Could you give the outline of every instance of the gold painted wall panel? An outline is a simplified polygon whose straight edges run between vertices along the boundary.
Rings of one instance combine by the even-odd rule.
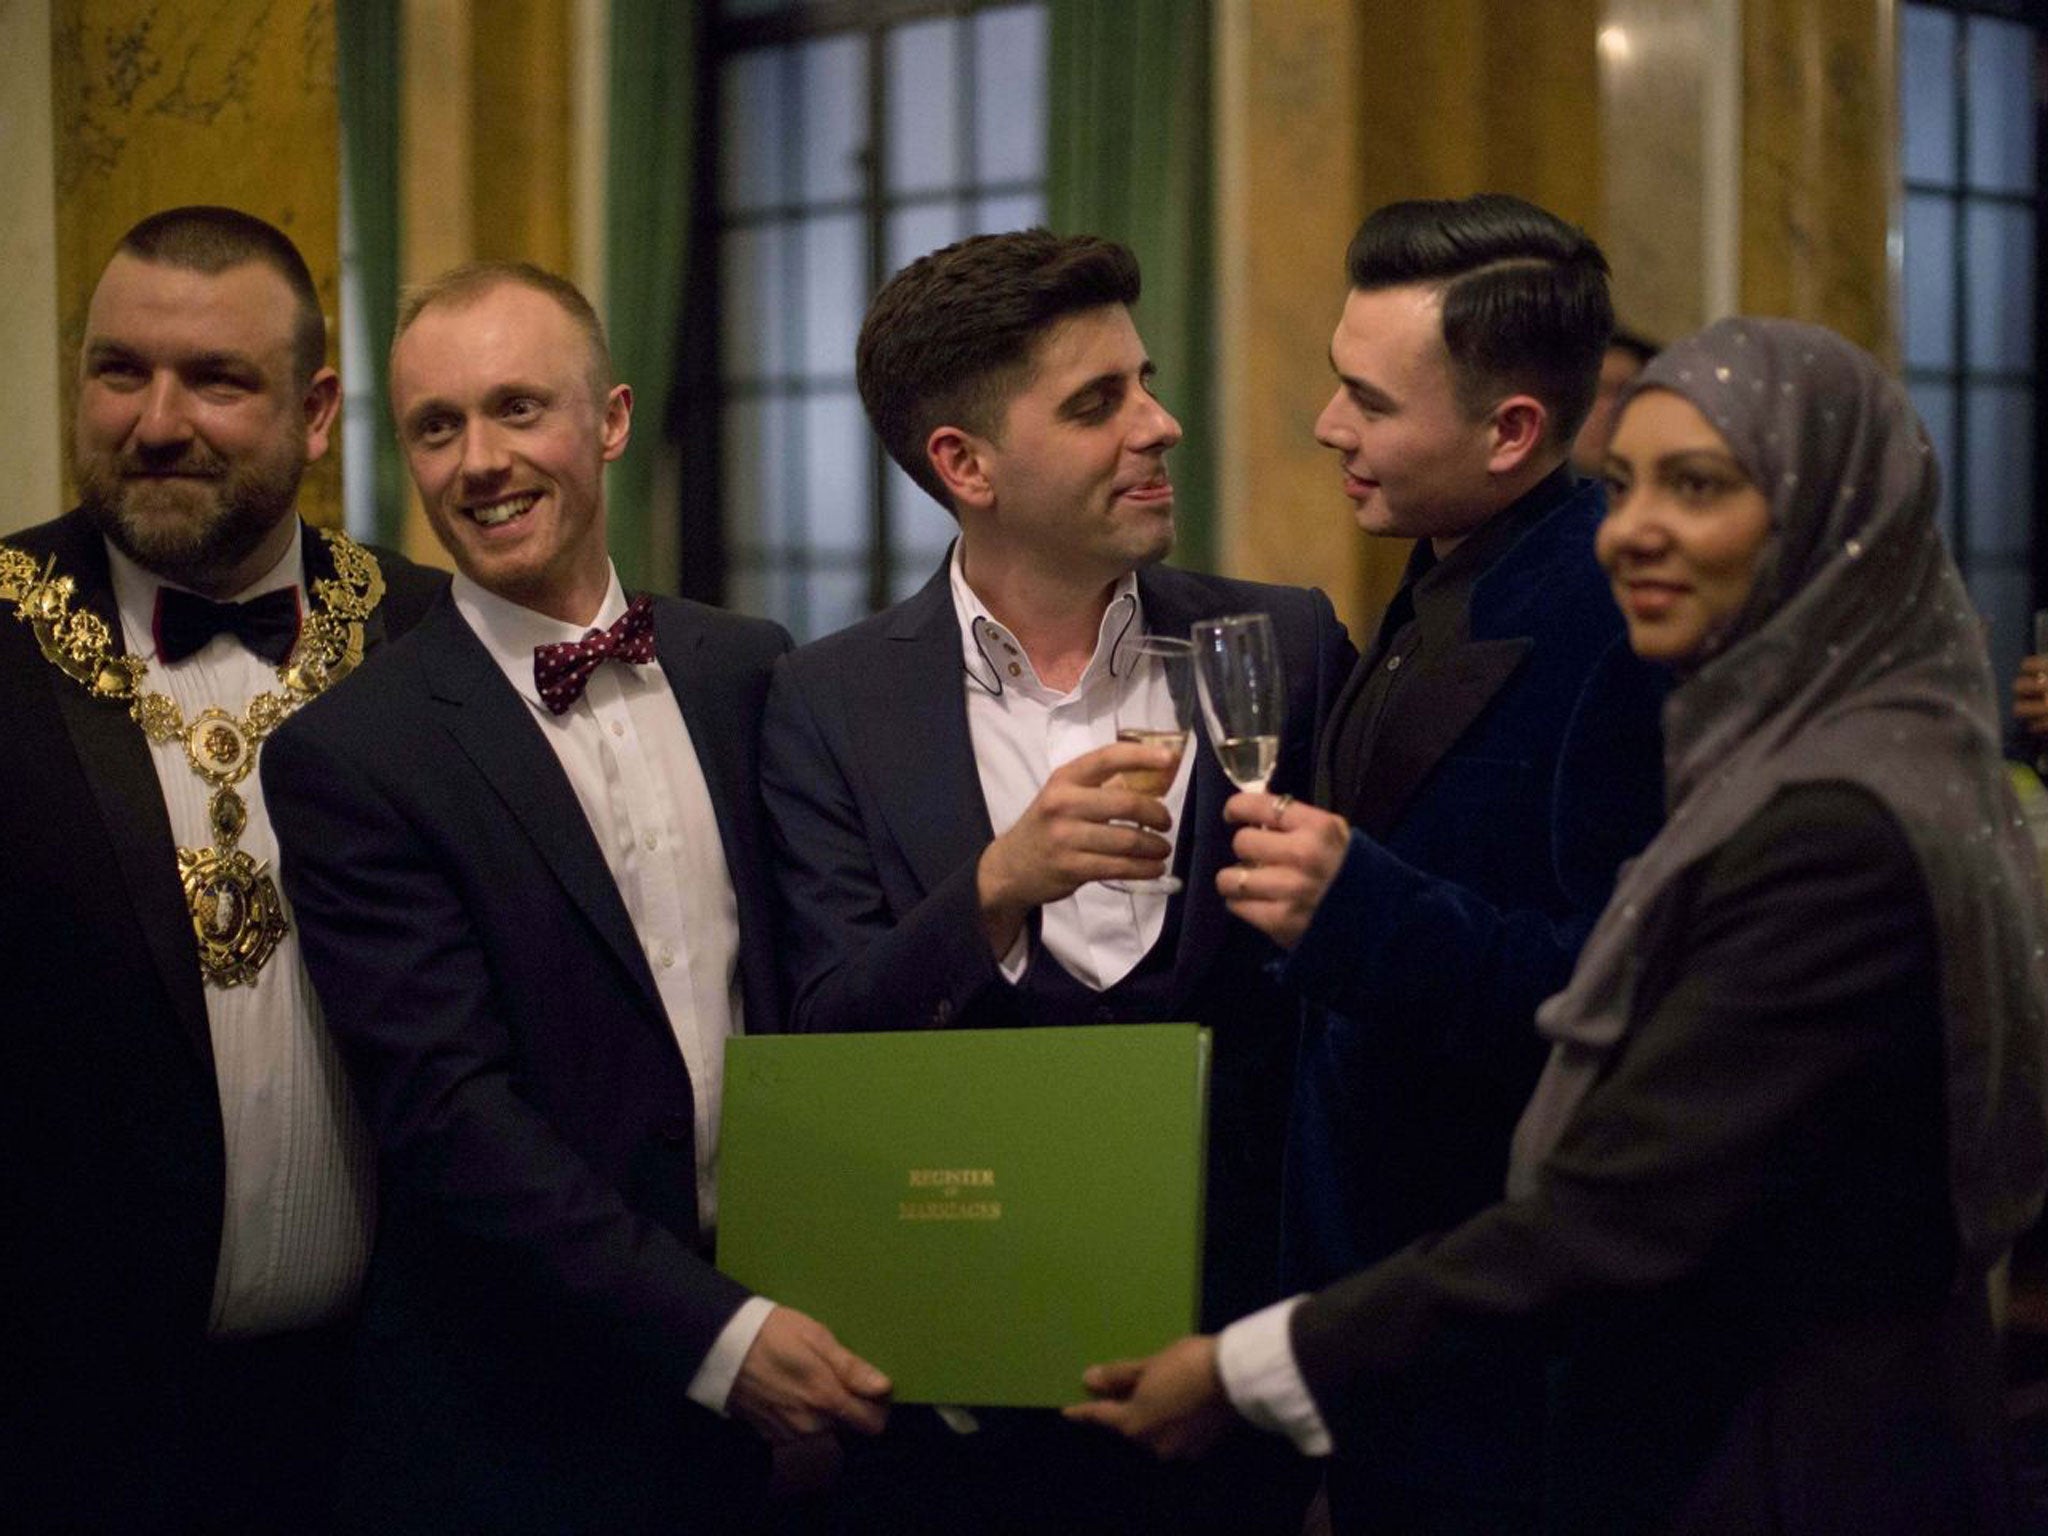
[[[1595,37],[1599,0],[1442,0],[1401,8],[1363,0],[1229,0],[1219,6],[1219,220],[1222,520],[1219,550],[1225,570],[1256,578],[1322,584],[1361,639],[1398,583],[1409,545],[1359,534],[1341,492],[1334,456],[1313,443],[1312,423],[1332,388],[1326,349],[1344,297],[1343,254],[1352,232],[1370,210],[1390,200],[1500,190],[1527,197],[1597,231],[1602,195]]]
[[[65,420],[71,419],[76,358],[92,289],[117,241],[138,219],[168,206],[200,202],[232,205],[266,218],[290,235],[309,263],[329,320],[329,361],[334,360],[338,296],[339,132],[335,85],[336,46],[332,0],[216,0],[204,8],[175,0],[57,0],[52,13],[52,82],[55,135],[60,345],[66,378]],[[300,506],[309,519],[329,526],[340,522],[339,455],[333,451],[309,473]]]
[[[573,263],[574,223],[570,177],[572,140],[571,84],[572,8],[567,0],[519,0],[485,8],[472,28],[471,163],[476,257],[531,261],[556,272],[567,272]]]
[[[1334,458],[1313,440],[1313,422],[1333,387],[1326,352],[1344,295],[1343,253],[1359,217],[1355,7],[1351,0],[1305,0],[1282,8],[1248,0],[1226,0],[1218,6],[1218,271],[1220,283],[1217,409],[1219,484],[1218,556],[1223,570],[1249,578],[1324,587],[1355,635],[1368,615],[1365,542],[1351,518]]]
[[[1747,313],[1790,316],[1826,324],[1882,356],[1893,356],[1892,303],[1886,241],[1895,182],[1893,11],[1891,0],[1745,0],[1741,270],[1741,307]]]

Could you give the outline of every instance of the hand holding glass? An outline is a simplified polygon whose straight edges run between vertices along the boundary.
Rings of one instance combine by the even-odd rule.
[[[1206,728],[1225,774],[1240,790],[1264,792],[1274,770],[1284,727],[1286,695],[1277,642],[1269,615],[1257,613],[1201,621],[1192,626],[1196,683]]]
[[[1150,796],[1163,797],[1174,782],[1193,721],[1193,648],[1189,641],[1167,636],[1143,635],[1121,649],[1121,663],[1128,668],[1117,695],[1115,717],[1116,741],[1166,748],[1174,754],[1174,763],[1162,769],[1128,770],[1116,776],[1118,784]],[[1108,888],[1126,892],[1174,893],[1181,889],[1179,878],[1169,875],[1150,880],[1105,881]]]

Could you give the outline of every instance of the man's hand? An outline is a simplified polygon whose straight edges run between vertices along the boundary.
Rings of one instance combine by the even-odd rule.
[[[1162,799],[1114,782],[1119,774],[1147,771],[1171,775],[1179,760],[1169,749],[1117,742],[1083,755],[1057,768],[1017,821],[983,851],[976,874],[984,928],[996,956],[1007,954],[1032,910],[1068,896],[1085,883],[1101,880],[1147,880],[1162,875],[1172,846],[1159,834],[1172,824]]]
[[[826,1327],[804,1314],[778,1305],[769,1314],[745,1356],[728,1398],[728,1410],[774,1444],[787,1443],[837,1425],[871,1435],[879,1433],[886,1422],[890,1381],[883,1373],[842,1346]]]
[[[1072,1421],[1100,1424],[1150,1449],[1160,1459],[1194,1459],[1212,1448],[1239,1418],[1229,1401],[1217,1367],[1217,1345],[1213,1335],[1185,1337],[1148,1359],[1091,1366],[1082,1381],[1097,1401],[1065,1407],[1063,1414]]]
[[[2048,656],[2030,655],[2023,658],[2013,684],[2013,707],[2015,719],[2025,733],[2038,744],[2048,743]]]
[[[1224,818],[1242,829],[1233,837],[1232,850],[1242,862],[1219,871],[1216,886],[1230,911],[1289,950],[1298,942],[1343,863],[1349,846],[1350,828],[1344,818],[1292,799],[1259,792],[1240,792],[1225,803]]]

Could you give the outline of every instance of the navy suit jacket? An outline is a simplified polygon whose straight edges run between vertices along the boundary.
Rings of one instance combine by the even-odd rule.
[[[1349,854],[1284,972],[1308,999],[1288,1152],[1285,1270],[1289,1288],[1317,1288],[1461,1221],[1502,1197],[1510,1136],[1548,1052],[1533,1023],[1538,1004],[1562,987],[1624,861],[1646,843],[1662,819],[1661,706],[1668,679],[1635,657],[1591,544],[1605,501],[1597,484],[1580,482],[1494,561],[1471,593],[1468,637],[1427,689],[1411,682],[1379,725],[1374,762]],[[1433,1377],[1439,1396],[1363,1449],[1400,1481],[1500,1493],[1533,1465],[1510,1440],[1533,1432],[1534,1396],[1517,1394],[1484,1348],[1462,1359],[1453,1345]],[[1326,756],[1318,772],[1318,800],[1327,804],[1331,765]],[[1370,656],[1345,693],[1362,686]]]
[[[977,859],[994,838],[969,735],[960,631],[945,566],[918,593],[885,613],[794,652],[778,666],[764,727],[763,770],[790,930],[794,1029],[824,1031],[942,1027],[1010,1027],[1148,1018],[1204,1021],[1216,1032],[1212,1085],[1211,1314],[1228,1300],[1255,1303],[1275,1290],[1270,1262],[1260,1269],[1249,1234],[1273,1228],[1279,1131],[1294,1015],[1268,974],[1277,952],[1256,930],[1231,918],[1214,889],[1217,872],[1235,861],[1221,807],[1232,792],[1197,721],[1193,768],[1177,850],[1179,927],[1161,936],[1173,949],[1169,983],[1141,1015],[1107,998],[1080,1009],[1053,1007],[1003,980],[980,923],[976,889]],[[1272,614],[1289,689],[1287,725],[1273,787],[1306,789],[1313,767],[1317,728],[1354,656],[1348,638],[1321,592],[1236,581],[1154,565],[1137,573],[1146,628],[1181,635],[1198,619],[1258,610]]]
[[[279,733],[264,755],[264,780],[309,966],[380,1144],[381,1227],[368,1290],[360,1404],[366,1435],[344,1520],[365,1529],[628,1530],[673,1528],[685,1515],[713,1526],[754,1497],[763,1457],[754,1436],[686,1400],[687,1383],[747,1293],[710,1266],[696,1212],[692,1087],[642,949],[582,809],[536,722],[450,600],[401,645]],[[756,728],[772,661],[789,643],[778,626],[662,599],[655,604],[656,646],[711,791],[738,906],[747,1029],[774,1030],[780,1018],[773,907],[756,784]]]
[[[44,659],[30,630],[7,611],[0,618],[0,848],[7,850],[0,913],[8,960],[0,1000],[0,1213],[16,1255],[0,1273],[0,1371],[10,1383],[0,1415],[0,1453],[17,1509],[44,1496],[13,1481],[34,1472],[67,1521],[149,1529],[176,1480],[181,1430],[192,1413],[193,1356],[204,1349],[221,1239],[225,1186],[224,1140],[203,983],[176,862],[176,846],[148,742],[122,702],[96,699]],[[74,609],[95,612],[118,640],[122,632],[102,535],[77,511],[6,539],[75,581]],[[366,650],[409,627],[445,587],[446,577],[379,550],[387,595],[365,623]],[[327,546],[309,533],[302,543],[308,581],[334,575]]]

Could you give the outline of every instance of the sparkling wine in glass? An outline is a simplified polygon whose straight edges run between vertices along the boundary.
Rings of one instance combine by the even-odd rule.
[[[1119,785],[1156,797],[1163,797],[1173,784],[1191,730],[1194,710],[1193,647],[1189,641],[1170,636],[1144,635],[1123,647],[1119,662],[1126,670],[1117,695],[1115,719],[1116,740],[1166,748],[1174,754],[1173,764],[1161,769],[1126,770],[1116,777]],[[1118,891],[1174,893],[1182,888],[1179,878],[1169,875],[1154,879],[1103,882]]]
[[[1224,773],[1240,790],[1264,791],[1276,765],[1283,732],[1286,696],[1277,642],[1269,615],[1256,613],[1200,621],[1192,626],[1197,689],[1206,728]]]

